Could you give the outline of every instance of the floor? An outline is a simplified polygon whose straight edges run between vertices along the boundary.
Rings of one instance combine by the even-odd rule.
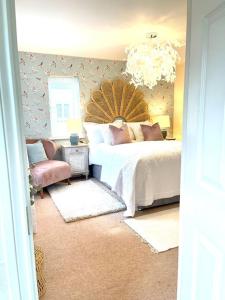
[[[148,245],[143,242],[123,221],[123,212],[93,218],[65,224],[47,193],[45,193],[44,199],[38,199],[36,203],[36,207],[38,226],[38,232],[35,236],[35,243],[43,248],[45,256],[45,275],[47,283],[47,293],[40,299],[47,300],[141,300],[176,300],[177,265],[177,249],[173,249],[163,253],[157,254],[152,253]]]

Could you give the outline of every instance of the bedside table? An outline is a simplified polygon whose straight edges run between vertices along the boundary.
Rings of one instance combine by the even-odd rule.
[[[62,156],[63,160],[67,162],[71,166],[72,176],[83,175],[85,175],[87,180],[88,179],[89,171],[88,152],[89,152],[88,145],[83,143],[76,145],[72,145],[68,144],[63,144],[62,147]]]

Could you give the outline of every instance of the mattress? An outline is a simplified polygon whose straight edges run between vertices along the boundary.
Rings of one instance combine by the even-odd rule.
[[[177,203],[180,201],[180,195],[178,195],[173,197],[160,199],[154,200],[154,201],[151,205],[143,206],[137,206],[137,208],[139,211],[144,210],[150,208],[162,206],[170,204]],[[101,181],[101,172],[102,166],[93,164],[91,165],[90,166],[90,175],[99,181]],[[107,188],[111,189],[111,187],[105,183],[102,184],[105,184]]]
[[[180,172],[181,150],[181,143],[177,141],[147,141],[113,146],[104,144],[90,145],[89,160],[89,164],[101,165],[101,174],[100,180],[105,183],[124,200],[127,207],[126,216],[133,216],[138,207],[144,207],[152,205],[155,200],[169,198],[176,196],[180,194]]]

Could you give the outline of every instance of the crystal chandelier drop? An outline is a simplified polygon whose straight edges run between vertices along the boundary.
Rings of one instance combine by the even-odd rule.
[[[152,89],[160,80],[164,80],[168,82],[174,82],[176,75],[176,63],[180,58],[178,53],[175,47],[179,47],[179,42],[165,41],[159,39],[156,34],[148,34],[145,41],[139,44],[133,45],[126,49],[127,57],[126,69],[124,73],[127,75],[131,75],[131,79],[130,82],[137,86],[146,86]]]

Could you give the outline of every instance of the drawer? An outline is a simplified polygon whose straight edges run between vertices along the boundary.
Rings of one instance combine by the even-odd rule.
[[[87,147],[73,147],[69,148],[64,148],[64,152],[67,154],[80,154],[85,153],[83,154],[87,153],[88,149]]]

